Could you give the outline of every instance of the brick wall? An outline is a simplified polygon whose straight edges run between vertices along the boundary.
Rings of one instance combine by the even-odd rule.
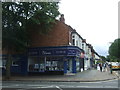
[[[47,33],[49,34],[44,35],[39,33],[34,30],[33,31],[35,32],[32,32],[31,37],[32,38],[31,41],[31,47],[38,47],[53,46],[62,46],[69,45],[69,42],[71,42],[71,33],[70,33],[72,29],[71,27],[60,21],[56,21],[56,23],[52,30],[49,32]],[[2,52],[0,49],[0,54],[5,54],[8,52],[6,50],[2,50]],[[14,53],[16,53],[15,51]]]
[[[62,46],[70,44],[69,43],[69,26],[63,23],[64,22],[56,21],[56,23],[53,28],[50,32],[47,33],[49,34],[44,35],[40,35],[42,34],[35,32],[37,33],[33,32],[35,33],[31,36],[32,38],[31,47],[47,46]]]

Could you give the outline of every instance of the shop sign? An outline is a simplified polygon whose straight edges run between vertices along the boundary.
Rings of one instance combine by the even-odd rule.
[[[41,50],[37,48],[38,49],[31,49],[28,51],[28,55],[32,56],[41,55],[62,55],[75,56],[80,56],[80,51],[79,51],[75,49],[47,49]]]
[[[37,51],[30,51],[29,50],[28,55],[33,56],[39,55],[39,52]]]
[[[65,55],[67,51],[65,50],[56,50],[55,53],[57,55]]]
[[[53,49],[55,50],[46,50],[42,51],[43,52],[39,54],[46,55],[66,55],[67,51],[65,50],[57,50]]]
[[[42,51],[42,54],[45,55],[51,55],[52,53],[52,51],[49,51],[46,50]]]
[[[76,55],[76,51],[74,50],[68,50],[68,55]]]

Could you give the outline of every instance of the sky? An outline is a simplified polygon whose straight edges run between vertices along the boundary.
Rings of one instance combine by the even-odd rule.
[[[118,38],[118,3],[120,0],[60,0],[59,9],[59,10],[62,15],[63,13],[65,18],[65,22],[68,26],[69,25],[74,29],[85,39],[86,39],[86,42],[92,45],[95,51],[100,55],[104,56],[108,55],[108,51],[109,47],[111,44],[111,42],[115,42],[113,41]]]

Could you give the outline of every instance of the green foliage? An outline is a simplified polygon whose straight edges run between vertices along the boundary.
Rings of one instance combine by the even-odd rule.
[[[120,59],[114,56],[109,56],[109,61],[112,62],[119,62],[120,60]]]
[[[21,27],[20,23],[23,21],[25,21],[23,17],[20,16],[18,12],[17,12],[15,8],[17,5],[16,3],[2,3],[2,10],[3,8],[2,13],[2,37],[3,35],[2,41],[3,43],[2,44],[3,48],[14,50],[24,50],[27,46],[27,42],[28,40],[26,35],[25,26],[22,25]]]
[[[100,60],[99,60],[95,63],[104,63],[104,61]]]
[[[103,56],[100,56],[103,62],[104,61],[105,63],[106,59],[104,56]]]
[[[107,54],[106,61],[110,62],[110,56],[108,55]]]
[[[38,3],[36,4],[40,5],[40,9],[37,10],[37,12],[35,12],[33,16],[29,19],[27,23],[28,27],[28,29],[30,29],[34,27],[36,30],[39,30],[39,32],[45,34],[50,30],[51,30],[52,26],[53,28],[53,23],[55,23],[55,18],[60,14],[58,10],[58,3],[53,2],[55,3],[48,3],[40,2],[42,3]]]
[[[15,50],[21,49],[28,46],[29,42],[30,42],[28,38],[29,38],[27,28],[28,30],[32,27],[36,27],[36,30],[39,30],[40,33],[46,33],[51,29],[53,25],[52,23],[55,23],[55,18],[60,14],[58,10],[58,2],[15,2],[17,3],[9,2],[3,2],[2,5],[2,25],[3,33],[2,31],[3,37],[3,46],[7,48],[13,48]]]
[[[38,26],[40,27],[39,32],[43,33],[47,33],[52,27],[53,24],[50,24],[55,22],[55,18],[59,15],[58,6],[58,2],[39,2],[7,2],[3,2],[2,5],[2,43],[3,48],[7,49],[9,56],[8,60],[7,61],[9,61],[7,65],[6,70],[9,70],[7,71],[10,75],[10,62],[9,60],[11,60],[10,54],[12,54],[8,51],[26,51],[26,49],[29,45],[30,43],[29,39],[29,35],[27,29],[30,29],[32,25],[32,27]]]
[[[113,61],[119,61],[120,63],[120,39],[116,39],[111,45],[109,48],[109,54],[112,62]]]

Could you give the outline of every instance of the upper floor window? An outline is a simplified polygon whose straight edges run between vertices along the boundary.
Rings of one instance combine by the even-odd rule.
[[[73,34],[72,38],[74,39],[75,37]]]
[[[75,44],[75,39],[72,39],[72,42],[74,46]]]
[[[82,49],[84,49],[84,43],[82,43]]]
[[[76,41],[76,46],[78,46],[78,41]]]

